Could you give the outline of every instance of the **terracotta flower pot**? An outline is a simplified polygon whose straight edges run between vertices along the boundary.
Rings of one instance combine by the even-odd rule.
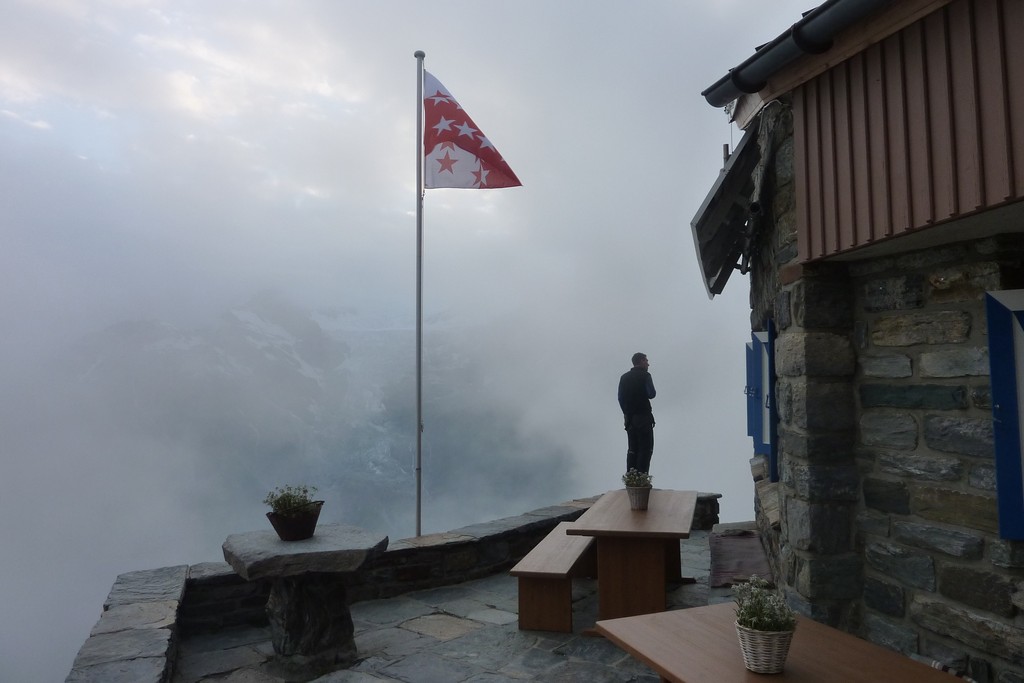
[[[324,501],[312,501],[300,514],[285,516],[272,511],[266,513],[273,527],[282,541],[294,541],[307,539],[313,536]]]

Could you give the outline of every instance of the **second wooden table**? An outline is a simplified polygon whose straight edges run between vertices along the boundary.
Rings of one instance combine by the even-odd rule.
[[[698,492],[657,489],[652,490],[648,510],[636,511],[630,509],[626,489],[617,489],[605,494],[575,522],[566,529],[569,535],[595,536],[597,540],[599,619],[608,619],[662,611],[666,608],[666,584],[669,578],[678,580],[680,572],[679,539],[689,538]]]

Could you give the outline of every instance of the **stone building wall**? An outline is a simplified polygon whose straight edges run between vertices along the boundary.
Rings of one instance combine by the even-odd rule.
[[[791,128],[785,112],[766,110],[766,116],[779,117],[771,155],[764,155],[765,190],[775,198],[751,271],[751,323],[758,330],[769,316],[775,326],[776,404],[778,419],[779,483],[756,487],[760,497],[756,509],[776,579],[795,608],[818,619],[906,653],[919,653],[948,663],[982,682],[1023,683],[1024,675],[1024,544],[999,540],[996,527],[995,481],[984,291],[1023,287],[1024,239],[1008,236],[977,239],[935,248],[853,261],[798,263],[795,245]],[[764,511],[778,507],[777,523]]]
[[[857,462],[863,473],[862,506],[857,519],[858,544],[864,555],[863,632],[867,638],[904,651],[914,651],[955,664],[978,680],[1024,681],[1024,631],[1019,614],[1024,602],[1024,572],[1020,544],[998,539],[994,453],[984,292],[1024,286],[1019,277],[1024,240],[1004,235],[851,264],[849,271],[855,297],[854,339],[858,368],[855,385],[858,414]]]

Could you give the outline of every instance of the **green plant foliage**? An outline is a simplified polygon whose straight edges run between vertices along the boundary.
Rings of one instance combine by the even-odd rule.
[[[263,502],[271,507],[272,511],[277,514],[288,517],[292,517],[307,511],[308,507],[314,502],[313,497],[318,490],[316,486],[300,485],[286,485],[275,489],[267,494]]]
[[[652,485],[653,476],[648,473],[640,471],[634,468],[632,468],[622,476],[623,483],[628,487],[651,487]]]
[[[733,588],[736,604],[736,620],[739,625],[755,630],[764,631],[790,631],[795,629],[795,615],[779,593],[771,585],[768,581],[756,575],[752,575],[748,582],[735,584]]]

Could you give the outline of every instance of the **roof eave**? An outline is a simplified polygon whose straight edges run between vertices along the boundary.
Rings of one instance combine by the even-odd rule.
[[[774,74],[804,55],[821,53],[829,49],[835,36],[893,2],[895,0],[827,0],[816,8],[808,12],[785,32],[760,48],[742,63],[732,69],[701,93],[711,106],[722,107],[735,100],[742,95],[755,93],[763,89]]]

